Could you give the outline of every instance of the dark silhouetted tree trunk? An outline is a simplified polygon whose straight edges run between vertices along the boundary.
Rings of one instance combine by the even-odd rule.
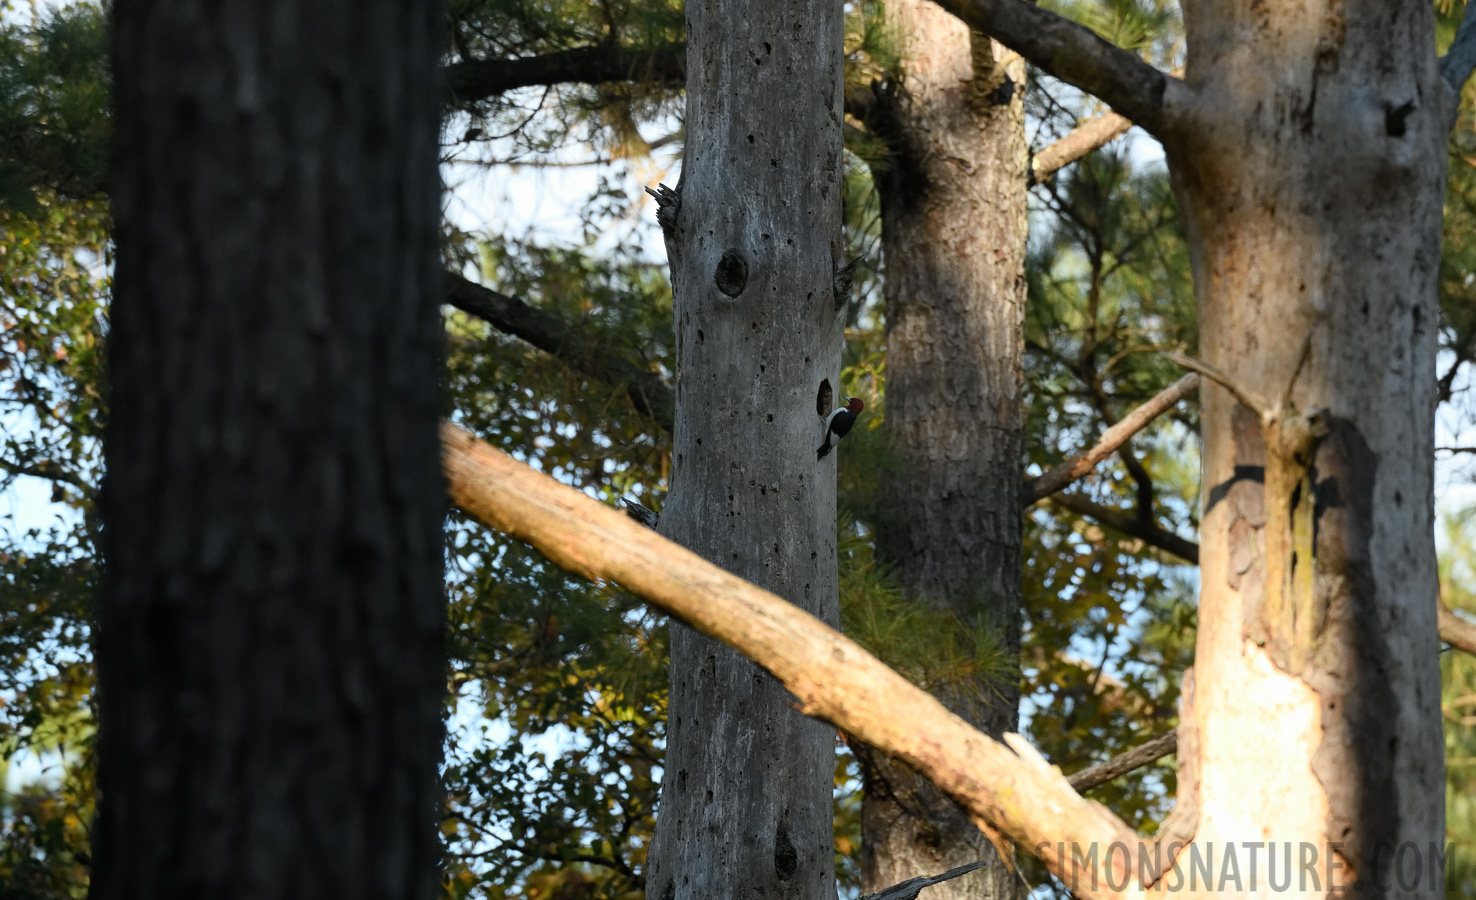
[[[841,264],[842,116],[842,6],[819,0],[693,0],[686,7],[688,40],[686,142],[680,201],[668,195],[661,211],[672,269],[677,337],[677,399],[671,491],[660,521],[661,533],[834,624],[837,619],[835,453],[817,460],[824,425],[819,405],[835,403],[844,322],[833,276]],[[648,896],[655,900],[719,900],[758,897],[822,900],[835,897],[832,804],[835,730],[798,714],[784,687],[742,656],[681,625],[673,624],[668,743],[656,836],[649,859]]]
[[[123,0],[115,5],[116,159],[113,206],[118,254],[109,350],[112,394],[104,501],[107,567],[98,625],[101,802],[95,833],[94,897],[430,898],[435,892],[441,703],[445,688],[440,524],[444,500],[438,465],[438,3],[409,0],[261,0],[232,4]]]

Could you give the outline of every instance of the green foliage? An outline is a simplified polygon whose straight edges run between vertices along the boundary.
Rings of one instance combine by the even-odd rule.
[[[453,716],[444,771],[448,808],[443,830],[448,852],[446,878],[451,893],[458,897],[563,896],[577,888],[578,897],[638,897],[643,886],[641,874],[653,821],[664,736],[666,631],[636,598],[568,577],[524,546],[502,542],[480,528],[456,528],[451,546],[453,680],[461,714]]]
[[[99,209],[38,193],[32,206],[35,219],[13,210],[0,212],[0,327],[0,413],[7,425],[0,449],[0,489],[25,475],[50,481],[53,501],[69,506],[74,515],[45,531],[0,527],[0,756],[8,773],[15,764],[40,762],[49,767],[43,778],[21,783],[16,794],[0,794],[0,815],[8,824],[0,834],[0,879],[16,897],[68,897],[85,895],[88,834],[92,803],[92,764],[90,620],[96,573],[93,506],[99,466],[99,437],[104,418],[101,351],[107,278],[98,272],[104,250],[104,221]]]
[[[1476,898],[1476,658],[1456,651],[1447,651],[1441,655],[1442,691],[1442,712],[1444,717],[1447,776],[1446,787],[1447,838],[1452,848],[1446,862],[1446,893],[1448,897]],[[1476,615],[1476,534],[1470,530],[1469,516],[1457,516],[1445,521],[1444,548],[1440,562],[1441,598],[1454,610]]]
[[[0,747],[7,762],[40,752],[53,770],[0,800],[0,881],[9,897],[83,896],[91,796],[89,611],[96,575],[92,510],[107,389],[102,379],[108,285],[107,224],[99,196],[108,136],[103,18],[96,4],[76,4],[0,30],[0,376],[6,420],[0,478],[43,477],[75,515],[49,534],[0,534]],[[447,522],[447,581],[450,604],[445,886],[452,897],[633,898],[641,894],[664,745],[666,624],[626,593],[569,577],[526,547],[452,515]],[[1181,375],[1159,351],[1193,347],[1196,327],[1187,255],[1166,177],[1109,149],[1037,189],[1027,308],[1028,466],[1042,470],[1092,442],[1104,427]],[[1137,745],[1175,725],[1179,673],[1193,660],[1194,572],[1060,508],[1042,505],[1026,516],[1024,691],[1028,736],[1069,772]],[[889,498],[877,494],[891,460],[882,435],[886,374],[877,198],[867,166],[884,164],[885,148],[858,130],[849,134],[845,192],[847,258],[862,257],[849,310],[843,391],[867,398],[868,414],[839,450],[841,599],[845,630],[888,663],[928,689],[985,689],[1012,669],[988,623],[972,626],[910,605],[872,556],[870,525]],[[665,437],[618,390],[459,313],[447,313],[447,413],[501,448],[609,503],[627,494],[659,508],[670,460]],[[614,236],[630,207],[620,188],[603,181],[582,212],[582,233],[565,247],[500,236],[448,234],[447,261],[580,327],[592,353],[609,348],[672,376],[671,296],[664,269]],[[658,141],[681,142],[679,90],[640,76],[623,84],[526,89],[467,105],[447,118],[450,157],[551,164],[575,140],[610,158],[641,160]],[[603,3],[450,0],[449,61],[526,57],[599,44],[650,53],[684,38],[681,4],[668,0]],[[1196,530],[1198,465],[1194,403],[1187,403],[1132,441],[1132,464],[1105,464],[1078,489],[1186,535]],[[1454,137],[1442,270],[1442,343],[1453,373],[1476,353],[1476,134],[1466,126]],[[1445,656],[1452,892],[1476,897],[1476,766],[1467,699],[1476,695],[1476,662]],[[1168,65],[1180,54],[1175,6],[1161,0],[1087,0],[1055,4],[1119,44]],[[847,83],[854,88],[896,76],[896,39],[884,29],[877,1],[847,6]],[[1164,815],[1176,784],[1171,760],[1101,787],[1092,795],[1145,832]],[[836,857],[843,890],[858,885],[859,783],[851,756],[837,754]],[[1470,537],[1453,531],[1445,572],[1446,600],[1474,611]],[[1043,135],[1075,123],[1070,105],[1031,89]],[[1458,8],[1441,21],[1447,41]]]
[[[638,417],[622,388],[579,376],[561,361],[458,313],[449,322],[451,338],[447,361],[451,404],[459,421],[511,452],[521,452],[537,467],[573,484],[599,491],[611,502],[626,493],[650,497],[669,463],[666,439],[654,424]],[[672,365],[671,298],[665,272],[622,247],[596,255],[592,248],[548,247],[492,236],[477,247],[486,282],[545,309],[578,326],[590,352],[613,351],[633,359],[644,359],[657,371],[669,372]]]
[[[653,124],[670,134],[679,132],[679,88],[650,77],[648,67],[636,65],[630,80],[596,85],[568,84],[524,89],[466,104],[448,120],[447,134],[459,158],[539,163],[546,155],[562,149],[572,140],[585,142],[596,154],[614,159],[644,156],[651,148],[640,128]],[[638,55],[657,51],[685,39],[682,5],[672,0],[634,0],[594,3],[577,0],[531,3],[520,0],[452,0],[448,4],[448,59],[450,63],[540,56],[584,47],[617,47]]]
[[[1194,345],[1195,311],[1187,255],[1166,177],[1160,170],[1135,171],[1124,152],[1108,148],[1077,163],[1060,178],[1036,189],[1036,203],[1051,215],[1032,240],[1026,325],[1029,420],[1027,451],[1031,471],[1043,471],[1093,443],[1100,432],[1184,373],[1164,361],[1159,351]],[[1025,559],[1024,710],[1032,743],[1070,774],[1139,745],[1176,726],[1179,677],[1192,661],[1196,619],[1194,571],[1148,549],[1142,543],[1046,502],[1026,516]],[[1196,531],[1198,478],[1196,405],[1190,400],[1137,435],[1117,460],[1104,463],[1074,490],[1182,533]],[[1150,833],[1171,807],[1176,785],[1174,761],[1170,758],[1095,789],[1091,795],[1141,831]],[[1049,882],[1040,865],[1028,860],[1024,871],[1033,883]]]
[[[1178,3],[1167,0],[1052,0],[1043,5],[1057,13],[1085,25],[1109,42],[1128,50],[1144,52],[1169,46],[1168,42],[1182,33]]]
[[[0,445],[0,489],[24,474],[52,481],[55,499],[85,512],[99,475],[101,430],[104,423],[104,368],[102,350],[105,327],[104,303],[109,288],[106,216],[100,204],[62,201],[53,195],[37,195],[31,214],[0,211],[0,232],[6,236],[0,250],[0,383],[7,387],[0,404],[9,426]]]
[[[1461,377],[1476,357],[1476,111],[1476,95],[1469,89],[1464,92],[1460,125],[1451,136],[1448,187],[1444,206],[1443,239],[1439,274],[1440,324],[1439,338],[1442,352],[1437,374],[1440,399],[1457,413],[1456,418],[1466,426],[1476,425],[1476,409],[1470,397],[1470,379]]]
[[[839,547],[842,632],[915,684],[933,693],[966,694],[986,702],[996,696],[998,687],[1017,670],[1001,642],[997,625],[987,622],[967,624],[951,612],[931,610],[907,598],[885,567],[873,558],[871,541],[854,524],[841,521]]]
[[[36,215],[39,198],[46,194],[89,200],[103,197],[111,128],[108,113],[107,49],[101,4],[77,3],[43,11],[34,22],[13,20],[0,24],[0,206]]]

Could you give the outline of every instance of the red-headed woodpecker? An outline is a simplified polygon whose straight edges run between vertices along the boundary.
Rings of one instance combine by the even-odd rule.
[[[857,418],[864,408],[862,399],[847,397],[847,404],[834,410],[825,420],[824,440],[817,452],[817,459],[823,459],[830,451],[834,445],[832,437],[836,443],[851,430]]]

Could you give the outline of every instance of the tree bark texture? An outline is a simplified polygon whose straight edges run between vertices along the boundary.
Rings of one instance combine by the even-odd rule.
[[[877,549],[913,602],[956,614],[962,623],[998,630],[1007,653],[1018,656],[1021,603],[1021,477],[1024,419],[1022,362],[1028,156],[1022,104],[1025,68],[1019,58],[926,0],[888,0],[887,18],[900,43],[905,73],[902,83],[881,87],[870,126],[887,140],[893,152],[876,177],[881,199],[886,276],[888,371],[884,429],[893,459],[883,494],[899,499],[877,521]],[[862,817],[864,891],[870,891],[995,855],[987,839],[959,807],[911,769],[874,752],[861,750],[865,787]],[[1017,729],[1018,683],[1012,682],[948,691],[944,703],[993,737]],[[994,865],[929,889],[935,899],[1012,897],[1018,883],[1004,866]]]
[[[660,213],[672,268],[677,340],[677,394],[671,489],[660,519],[660,532],[729,571],[764,587],[831,623],[837,622],[835,453],[817,460],[824,425],[821,402],[833,405],[838,386],[844,294],[836,285],[841,258],[843,20],[841,4],[819,0],[693,0],[686,7],[688,41],[686,147],[680,194],[666,193]],[[834,898],[832,799],[835,731],[798,713],[784,687],[742,656],[681,624],[673,623],[667,750],[661,802],[649,866],[647,895],[655,900],[755,897]]]
[[[98,616],[100,810],[95,828],[94,897],[430,898],[436,890],[444,671],[441,524],[444,506],[437,437],[439,357],[438,4],[413,0],[264,0],[230,4],[125,0],[115,5],[116,151],[113,203],[117,258],[109,350],[112,397],[104,497],[106,575]]]
[[[1345,886],[1362,877],[1363,895],[1433,896],[1444,889],[1435,877],[1408,891],[1392,878],[1389,848],[1409,841],[1423,848],[1443,841],[1443,762],[1436,646],[1436,573],[1432,532],[1436,290],[1446,152],[1445,88],[1437,71],[1429,3],[1340,0],[1271,5],[1243,0],[1186,2],[1187,82],[1198,98],[1195,122],[1166,147],[1191,243],[1201,327],[1200,356],[1266,405],[1259,417],[1214,383],[1203,387],[1202,578],[1193,716],[1200,736],[1198,841],[1282,838],[1339,844]]]

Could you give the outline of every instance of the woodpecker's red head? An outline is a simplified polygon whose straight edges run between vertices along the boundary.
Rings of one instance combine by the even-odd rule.
[[[862,412],[864,408],[864,402],[861,398],[848,397],[847,409],[854,414],[858,414]]]

